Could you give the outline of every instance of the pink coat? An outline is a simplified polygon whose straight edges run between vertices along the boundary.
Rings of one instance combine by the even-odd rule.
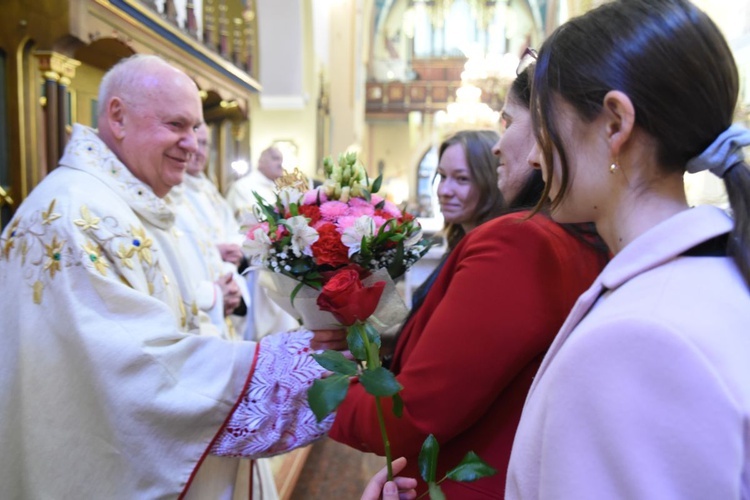
[[[732,229],[733,221],[716,207],[699,207],[680,213],[643,234],[618,254],[579,300],[549,350],[530,389],[513,446],[506,487],[506,498],[603,499],[726,499],[750,497],[750,293],[730,257],[682,256],[686,250]]]

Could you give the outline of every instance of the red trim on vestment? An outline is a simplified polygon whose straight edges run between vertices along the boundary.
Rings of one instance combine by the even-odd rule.
[[[258,342],[251,367],[247,379],[239,397],[222,425],[212,440],[209,444],[194,468],[187,482],[185,487],[178,497],[178,500],[183,500],[199,469],[212,447],[228,424],[232,416],[241,402],[242,397],[247,391],[249,387],[258,361],[260,348],[260,343]]]

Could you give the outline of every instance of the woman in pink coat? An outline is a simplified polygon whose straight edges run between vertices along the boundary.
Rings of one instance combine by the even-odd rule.
[[[542,163],[554,220],[563,223],[593,222],[615,256],[592,285],[580,298],[548,352],[532,384],[514,442],[507,478],[506,498],[603,499],[725,499],[750,497],[750,172],[740,149],[750,143],[750,132],[732,124],[739,86],[738,73],[729,47],[712,20],[685,0],[623,0],[609,3],[563,25],[553,33],[540,50],[534,78],[533,114],[539,146],[530,157]],[[685,198],[683,174],[707,169],[725,180],[732,215],[712,206],[690,207]]]

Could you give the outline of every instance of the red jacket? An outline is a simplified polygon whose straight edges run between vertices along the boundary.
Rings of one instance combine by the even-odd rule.
[[[426,435],[433,433],[439,442],[438,479],[459,463],[466,453],[472,450],[499,471],[496,476],[469,483],[445,481],[441,486],[449,499],[501,498],[505,489],[506,471],[515,432],[528,389],[545,352],[580,294],[589,287],[606,262],[603,256],[544,216],[538,215],[524,222],[525,213],[517,213],[489,221],[467,235],[452,252],[421,307],[406,324],[396,346],[392,368],[403,388],[404,413],[400,420],[392,414],[390,399],[382,399],[393,458],[407,456],[407,468],[401,475],[419,478],[418,493],[427,490],[418,473],[417,458]],[[384,455],[374,399],[355,381],[339,409],[330,436],[336,440],[358,449]]]

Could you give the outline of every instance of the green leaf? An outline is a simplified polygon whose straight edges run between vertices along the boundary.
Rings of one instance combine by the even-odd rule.
[[[366,189],[362,189],[362,196],[369,204],[371,201],[371,195],[370,191]]]
[[[368,339],[371,344],[375,344],[379,349],[381,345],[381,338],[379,333],[375,327],[369,323],[365,323],[364,326],[366,335]]]
[[[374,208],[377,210],[383,209],[385,204],[385,200],[382,200],[382,201],[377,204],[376,204]],[[374,192],[373,190],[372,192]]]
[[[278,213],[273,210],[272,206],[269,205],[257,192],[253,191],[253,194],[256,199],[258,206],[259,206],[269,222],[269,224],[274,226],[276,225],[271,223],[275,221],[280,217]]]
[[[365,344],[360,332],[360,327],[357,325],[353,325],[347,328],[347,343],[350,351],[357,360],[364,361],[367,359],[367,352]]]
[[[428,482],[428,488],[429,496],[431,500],[445,500],[445,496],[440,487],[437,483],[433,482]]]
[[[311,269],[311,263],[307,260],[302,260],[302,259],[294,262],[291,267],[292,271],[295,275],[299,275],[304,274]]]
[[[401,418],[403,414],[403,409],[404,405],[403,400],[398,393],[392,396],[393,405],[392,409],[394,414],[397,418]]]
[[[372,185],[370,191],[373,194],[378,192],[381,186],[382,182],[382,175],[379,175],[375,180]]]
[[[418,459],[418,465],[421,476],[426,483],[435,482],[436,478],[437,459],[439,452],[439,445],[434,435],[430,434],[425,440],[422,446]]]
[[[403,388],[398,382],[392,372],[383,367],[379,367],[373,370],[366,370],[360,374],[359,381],[368,393],[375,396],[390,397],[397,393]]]
[[[307,391],[309,405],[315,415],[318,423],[320,422],[337,408],[345,398],[349,387],[349,377],[342,375],[333,375],[323,379],[315,380],[313,384]]]
[[[290,296],[290,302],[293,306],[294,300],[296,296],[305,284],[304,282],[299,282],[295,287],[291,293]]]
[[[395,254],[391,263],[387,268],[389,275],[392,279],[396,279],[405,273],[406,269],[404,262],[404,244],[403,239],[396,244],[396,249]]]
[[[470,450],[458,466],[448,472],[446,477],[455,481],[468,482],[495,475],[498,471],[484,461],[474,452]]]
[[[312,354],[313,358],[323,367],[338,374],[349,376],[353,376],[357,374],[357,364],[353,361],[348,359],[338,351],[327,350],[319,354]]]

